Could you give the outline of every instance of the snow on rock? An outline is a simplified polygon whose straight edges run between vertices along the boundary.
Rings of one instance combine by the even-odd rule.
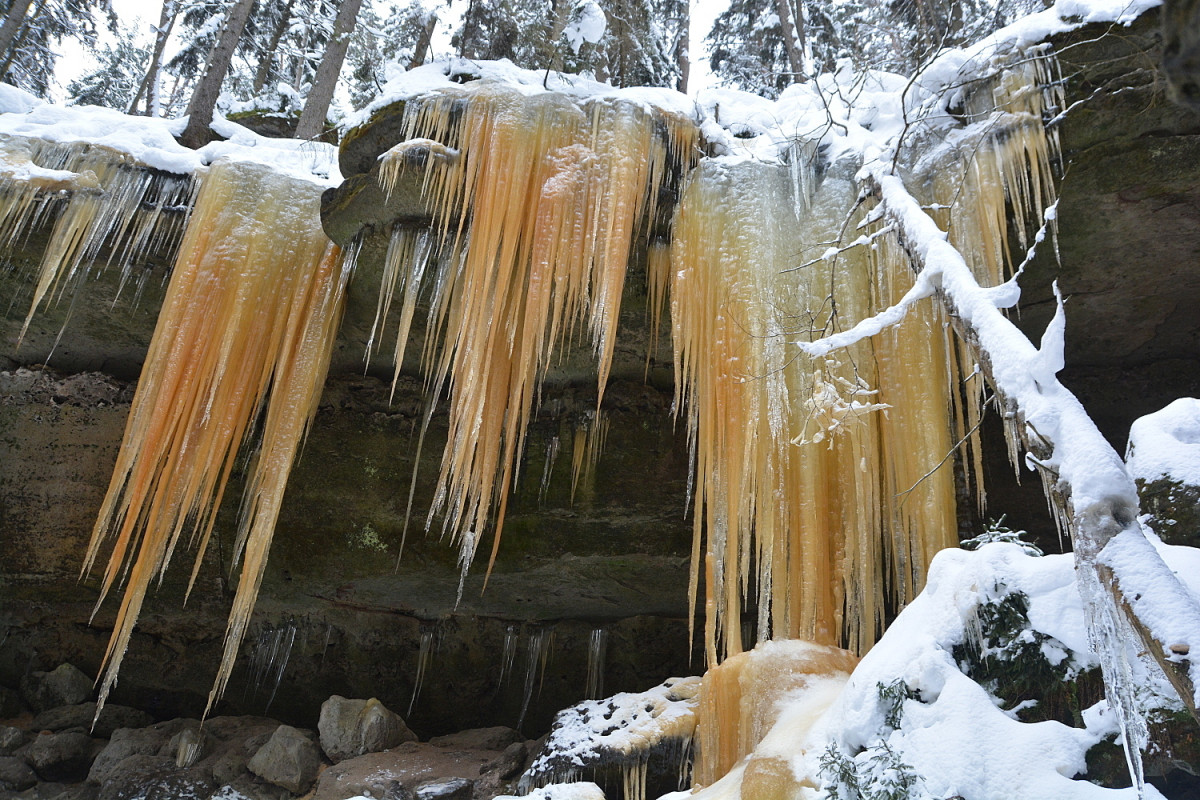
[[[1083,727],[1071,727],[1056,721],[1021,722],[1018,709],[1009,708],[968,675],[956,660],[956,648],[978,647],[979,608],[1017,594],[1026,598],[1028,625],[1017,639],[1040,642],[1042,655],[1068,678],[1097,664],[1089,649],[1083,604],[1076,583],[1071,555],[1032,556],[1011,543],[993,543],[973,552],[953,549],[940,552],[932,562],[926,588],[900,615],[855,669],[840,696],[805,737],[780,735],[790,716],[787,709],[757,750],[720,780],[693,793],[669,795],[672,800],[736,800],[755,760],[782,759],[789,764],[801,798],[813,799],[834,796],[880,796],[883,788],[906,784],[909,798],[961,797],[965,800],[1041,800],[1135,798],[1135,789],[1107,789],[1086,781],[1087,750],[1118,731],[1115,718],[1104,700],[1083,712]],[[1163,557],[1191,582],[1191,589],[1200,588],[1199,552],[1187,547],[1164,547]],[[980,658],[1005,659],[1004,651],[981,651]],[[1146,787],[1145,798],[1162,797],[1153,787]]]
[[[512,795],[499,795],[493,800],[604,800],[605,796],[603,791],[597,784],[590,782],[550,784],[520,796]]]
[[[1149,482],[1165,478],[1193,486],[1200,486],[1200,398],[1179,398],[1159,411],[1142,417],[1132,423],[1126,455],[1126,464],[1132,478]]]
[[[593,100],[635,103],[649,110],[655,109],[701,121],[695,103],[688,97],[671,89],[655,87],[631,87],[619,89],[586,76],[543,70],[529,70],[518,67],[506,58],[494,61],[453,58],[431,62],[410,70],[388,69],[389,79],[378,96],[362,110],[347,117],[343,127],[350,129],[366,123],[373,113],[396,103],[435,93],[457,93],[467,97],[478,86],[499,83],[529,95],[551,92],[562,94],[578,102]]]
[[[45,101],[19,88],[7,83],[0,83],[0,113],[8,113],[25,114],[40,106],[45,105]]]
[[[218,115],[211,127],[225,140],[214,142],[196,151],[179,144],[175,138],[186,126],[186,118],[174,120],[127,115],[115,110],[96,106],[60,106],[43,103],[23,106],[17,89],[0,89],[0,134],[38,139],[64,144],[77,142],[103,146],[127,154],[144,166],[177,174],[189,174],[222,158],[263,164],[289,176],[333,187],[341,182],[335,147],[329,144],[263,137]]]
[[[545,781],[556,782],[578,776],[582,770],[612,765],[643,762],[653,748],[674,743],[684,750],[695,730],[697,700],[701,679],[697,677],[669,679],[660,685],[639,693],[619,693],[607,699],[581,702],[558,713],[546,743],[520,780],[522,787],[530,787]]]

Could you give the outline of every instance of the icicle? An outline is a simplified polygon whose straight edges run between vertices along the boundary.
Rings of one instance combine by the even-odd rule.
[[[17,341],[23,340],[35,312],[47,302],[75,293],[87,278],[104,249],[108,249],[107,265],[115,264],[121,269],[118,297],[128,281],[134,261],[159,253],[170,253],[178,241],[187,212],[194,200],[196,185],[191,175],[173,175],[142,167],[129,155],[98,145],[83,143],[61,144],[15,136],[0,136],[0,241],[8,245],[54,217],[55,221],[42,261],[28,311]]]
[[[558,457],[561,443],[559,435],[555,434],[550,437],[546,444],[542,476],[539,486],[538,498],[539,504],[544,502],[546,497],[554,467]]]
[[[602,628],[598,628],[591,631],[589,638],[585,692],[585,699],[600,699],[603,695],[603,682],[608,631]]]
[[[449,395],[449,433],[427,526],[441,513],[444,527],[466,550],[475,548],[464,533],[485,531],[494,518],[494,535],[489,568],[494,560],[537,389],[556,348],[579,327],[588,330],[598,361],[598,389],[602,399],[611,363],[622,289],[632,247],[646,236],[655,217],[659,188],[693,160],[697,132],[693,121],[663,113],[653,115],[637,104],[593,98],[580,105],[560,94],[530,94],[483,82],[410,101],[405,112],[408,139],[381,157],[380,180],[386,193],[400,180],[422,180],[426,199],[434,210],[438,272],[432,286],[423,364],[430,376],[431,403],[442,390]],[[386,280],[379,308],[386,310],[392,285],[412,304],[419,289],[417,269],[400,269],[408,284],[397,285],[394,270]],[[402,336],[411,318],[402,314]]]
[[[239,447],[261,415],[260,455],[252,460],[233,559],[243,565],[226,633],[221,664],[208,703],[209,710],[224,690],[253,608],[291,465],[319,400],[339,318],[347,274],[343,260],[319,227],[320,188],[252,164],[217,162],[206,175],[187,228],[132,405],[114,473],[89,545],[83,572],[90,571],[106,545],[113,544],[97,605],[123,580],[126,585],[105,659],[97,712],[112,687],[149,583],[162,574],[181,539],[197,551],[188,592],[196,578]]]
[[[250,659],[250,673],[247,684],[247,692],[252,688],[256,698],[265,685],[270,686],[270,693],[263,712],[268,711],[275,697],[288,663],[295,638],[297,627],[295,619],[288,619],[285,623],[277,628],[267,624],[256,638]]]
[[[671,299],[677,410],[686,409],[695,480],[694,553],[691,593],[695,602],[702,568],[706,587],[706,649],[710,665],[743,648],[743,608],[757,606],[757,638],[797,637],[866,650],[881,631],[886,609],[904,604],[917,592],[931,553],[954,542],[954,485],[950,469],[937,469],[953,446],[947,404],[946,352],[927,346],[928,333],[941,323],[921,312],[903,322],[904,337],[859,345],[837,358],[809,359],[790,342],[814,338],[848,327],[905,288],[902,275],[874,277],[869,247],[853,247],[830,257],[821,257],[844,230],[854,230],[855,189],[847,180],[827,177],[817,188],[808,214],[795,216],[792,171],[765,164],[703,162],[688,179],[674,223]],[[905,389],[890,380],[903,373]]]
[[[417,667],[414,682],[413,693],[405,716],[411,715],[421,691],[428,666],[430,662],[435,639],[436,625],[422,625],[420,632],[420,639],[417,660]]]
[[[506,627],[500,663],[500,672],[496,688],[502,687],[506,678],[511,674],[516,655],[518,636],[518,630],[516,626],[510,625]]]
[[[549,645],[553,638],[553,630],[544,628],[539,628],[530,632],[527,642],[526,659],[526,669],[523,688],[522,706],[516,727],[519,731],[522,727],[533,695],[535,683],[540,687],[549,654]]]

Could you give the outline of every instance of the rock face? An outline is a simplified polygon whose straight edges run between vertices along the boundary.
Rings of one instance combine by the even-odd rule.
[[[329,759],[335,763],[364,754],[383,751],[417,738],[398,715],[388,709],[375,698],[366,700],[345,698],[335,694],[322,704],[318,726],[321,748]]]

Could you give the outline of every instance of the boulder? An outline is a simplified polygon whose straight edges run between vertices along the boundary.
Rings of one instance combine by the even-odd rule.
[[[73,782],[82,781],[88,776],[89,770],[104,744],[84,733],[68,732],[43,734],[34,738],[32,742],[21,751],[21,756],[37,773],[42,780]]]
[[[514,729],[503,726],[479,728],[431,738],[429,744],[441,747],[466,749],[489,750],[503,750],[514,743],[523,741],[523,736]]]
[[[141,728],[125,728],[114,731],[108,743],[96,758],[87,776],[90,783],[105,784],[120,772],[124,761],[133,756],[167,756],[173,761],[175,753],[168,753],[171,739],[181,730],[186,727],[199,727],[199,721],[188,719],[176,719]]]
[[[248,766],[250,771],[264,780],[286,789],[294,794],[304,794],[311,788],[317,777],[321,762],[319,749],[309,736],[302,731],[287,725],[280,725],[267,741],[249,761]]]
[[[334,694],[322,704],[318,725],[321,747],[330,760],[335,763],[369,753],[380,752],[417,738],[398,715],[388,709],[377,699],[349,699]]]
[[[21,791],[35,785],[38,779],[35,773],[22,759],[9,756],[0,756],[0,790],[15,791]]]
[[[0,726],[0,756],[10,756],[14,754],[17,749],[28,743],[30,736],[27,732],[19,728],[6,726]]]
[[[71,729],[78,729],[89,732],[97,738],[109,738],[118,728],[139,728],[150,725],[154,719],[144,712],[130,707],[114,704],[105,704],[98,719],[95,718],[96,702],[86,702],[73,705],[61,706],[44,711],[35,716],[31,727],[35,730],[63,731]]]
[[[37,713],[60,706],[80,704],[92,697],[93,680],[80,670],[69,663],[65,663],[50,672],[34,671],[24,677],[21,682],[21,695],[27,705]]]
[[[497,779],[501,781],[509,780],[519,775],[524,769],[529,756],[529,747],[522,741],[518,741],[511,744],[493,761],[481,768],[481,774],[494,774]]]
[[[176,768],[173,759],[167,756],[133,755],[121,762],[118,769],[100,787],[97,800],[208,800],[216,785],[207,770],[197,769],[180,770]]]

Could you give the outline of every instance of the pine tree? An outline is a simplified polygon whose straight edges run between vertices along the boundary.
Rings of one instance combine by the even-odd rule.
[[[96,33],[95,12],[98,8],[108,12],[108,23],[115,28],[116,17],[112,14],[107,0],[42,0],[36,4],[19,0],[15,0],[6,8],[4,21],[0,27],[0,79],[43,97],[47,95],[53,82],[54,71],[57,64],[58,43],[67,38],[79,39],[89,46],[94,45]]]
[[[363,0],[341,0],[332,35],[328,43],[307,98],[296,129],[295,137],[299,139],[313,139],[320,135],[324,128],[327,114],[342,68],[352,32]]]
[[[128,107],[142,80],[140,65],[147,62],[152,47],[139,43],[136,31],[127,28],[120,31],[115,44],[106,44],[97,56],[100,63],[98,68],[72,82],[67,89],[70,105],[95,105],[124,110]]]
[[[439,21],[437,5],[429,0],[412,0],[405,5],[391,4],[383,11],[370,7],[362,9],[347,58],[349,62],[348,87],[352,106],[357,109],[365,106],[379,93],[386,79],[385,73],[389,64],[395,63],[408,69],[420,66],[428,56],[432,35]]]

